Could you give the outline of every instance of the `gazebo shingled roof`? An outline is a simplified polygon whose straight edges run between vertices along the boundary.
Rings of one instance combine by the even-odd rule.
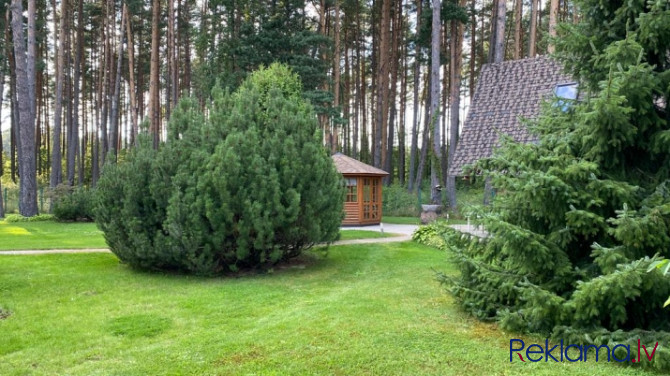
[[[534,119],[539,113],[542,101],[550,96],[557,84],[571,83],[575,80],[562,72],[562,66],[557,62],[547,57],[537,57],[483,65],[478,80],[471,104],[456,150],[453,163],[449,170],[449,175],[456,176],[463,175],[463,167],[476,162],[477,160],[491,156],[493,148],[497,146],[500,133],[509,135],[518,142],[530,142],[535,139],[520,122],[520,118]]]
[[[338,172],[344,175],[354,175],[377,176],[385,176],[389,174],[388,172],[364,163],[340,153],[337,153],[331,156]]]

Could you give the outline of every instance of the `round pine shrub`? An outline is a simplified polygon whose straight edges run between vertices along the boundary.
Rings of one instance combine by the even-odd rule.
[[[268,266],[299,255],[305,249],[319,242],[331,242],[337,238],[342,217],[343,190],[340,177],[321,142],[317,119],[310,105],[302,99],[300,80],[284,66],[275,64],[250,76],[234,94],[214,90],[212,103],[204,115],[193,100],[182,100],[170,119],[167,141],[154,151],[146,134],[122,163],[106,166],[97,187],[96,220],[113,252],[124,262],[141,269],[175,270],[199,274],[213,274]]]

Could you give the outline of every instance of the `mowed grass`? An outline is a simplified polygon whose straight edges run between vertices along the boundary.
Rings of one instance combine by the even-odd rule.
[[[442,252],[410,242],[398,243],[331,247],[326,256],[317,251],[286,267],[277,267],[272,273],[223,278],[198,278],[179,275],[141,273],[124,266],[111,254],[85,254],[0,256],[0,307],[11,314],[0,321],[0,375],[6,375],[319,375],[595,375],[645,375],[641,370],[600,363],[509,363],[509,339],[519,336],[501,331],[494,325],[478,322],[461,312],[451,299],[435,281],[433,267],[454,274]]]
[[[64,223],[52,221],[28,222],[19,222],[9,223],[5,221],[0,221],[0,250],[54,249],[107,248],[106,243],[101,232],[94,223]]]
[[[0,250],[27,250],[62,249],[108,248],[102,233],[94,223],[67,223],[52,221],[28,222],[19,222],[9,223],[5,221],[0,221]],[[342,230],[340,240],[349,240],[390,237],[392,234],[361,230]]]
[[[389,237],[396,236],[396,234],[382,233],[377,231],[361,230],[350,230],[344,229],[340,231],[340,240],[348,240],[365,239],[384,238]]]

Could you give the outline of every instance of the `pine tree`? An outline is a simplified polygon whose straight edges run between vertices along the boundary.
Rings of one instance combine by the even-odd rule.
[[[668,341],[670,321],[663,305],[670,291],[670,281],[658,271],[647,272],[661,257],[670,258],[670,131],[668,105],[670,97],[670,37],[670,5],[666,2],[607,2],[584,0],[577,5],[589,15],[578,25],[559,25],[556,42],[557,56],[580,83],[580,101],[557,99],[545,106],[539,119],[529,125],[539,139],[537,143],[522,145],[508,140],[493,157],[481,162],[478,167],[491,174],[493,186],[499,191],[490,212],[484,213],[484,224],[490,236],[485,239],[462,238],[459,234],[447,230],[447,242],[461,270],[460,277],[445,280],[464,308],[480,319],[497,319],[505,329],[543,334],[571,342],[606,344]],[[668,350],[661,349],[654,361],[642,363],[661,369],[669,368]]]
[[[143,269],[172,269],[201,274],[211,274],[267,266],[297,256],[305,249],[319,242],[331,242],[337,238],[342,217],[343,193],[341,179],[321,142],[316,117],[311,106],[302,99],[302,87],[298,77],[285,66],[275,64],[251,75],[233,95],[216,88],[213,92],[213,102],[204,116],[195,100],[182,100],[171,116],[167,141],[154,151],[146,134],[140,137],[140,145],[129,154],[124,162],[107,166],[98,184],[99,199],[95,217],[112,251],[124,262]]]

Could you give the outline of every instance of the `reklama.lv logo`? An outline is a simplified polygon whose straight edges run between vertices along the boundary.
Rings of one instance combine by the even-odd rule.
[[[635,352],[631,355],[631,345],[617,344],[611,348],[606,345],[597,346],[595,345],[584,345],[570,344],[564,347],[564,342],[561,338],[560,344],[557,344],[550,348],[548,339],[545,340],[544,348],[541,344],[531,344],[526,348],[523,340],[519,339],[510,339],[509,353],[511,363],[514,358],[515,353],[522,362],[526,362],[526,359],[531,362],[538,362],[543,360],[547,362],[551,359],[555,362],[563,362],[565,358],[569,362],[587,361],[587,355],[589,355],[589,350],[593,349],[591,354],[595,356],[595,362],[599,361],[599,355],[606,355],[600,351],[605,349],[608,363],[613,359],[617,362],[623,362],[630,361],[634,363],[642,361],[641,354],[643,350],[647,359],[651,362],[660,343],[656,342],[653,349],[649,355],[646,346],[641,344],[640,338],[637,341],[637,358]],[[621,359],[616,357],[615,352],[619,348],[624,348],[627,356]],[[525,348],[525,357],[521,355]],[[558,351],[558,353],[551,354],[554,351]],[[515,344],[520,347],[514,347]],[[560,350],[556,350],[560,347]]]

